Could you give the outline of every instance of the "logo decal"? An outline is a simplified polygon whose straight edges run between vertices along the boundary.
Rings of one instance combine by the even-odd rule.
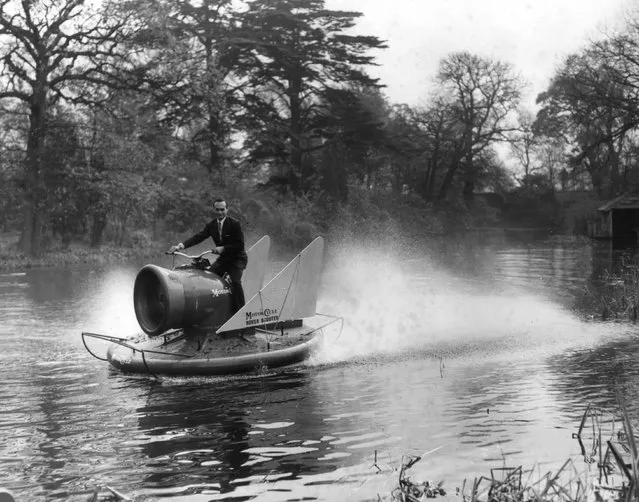
[[[270,323],[271,322],[277,322],[279,319],[278,310],[268,308],[258,311],[250,312],[246,312],[246,317],[245,321],[247,326]]]

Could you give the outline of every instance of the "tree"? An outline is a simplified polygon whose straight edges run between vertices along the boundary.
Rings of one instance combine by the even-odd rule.
[[[586,53],[569,57],[553,79],[547,91],[538,96],[537,101],[542,105],[534,127],[546,137],[561,140],[573,146],[569,164],[575,173],[583,169],[587,170],[595,188],[602,197],[611,196],[618,190],[619,154],[623,144],[623,140],[628,130],[612,102],[613,97],[622,90],[612,82],[597,53]]]
[[[238,94],[237,101],[242,110],[243,124],[252,132],[246,140],[252,150],[254,159],[271,159],[282,171],[282,175],[294,190],[299,190],[303,183],[303,163],[305,155],[337,140],[344,129],[332,113],[339,102],[348,102],[347,95],[357,101],[357,95],[350,89],[378,87],[378,81],[364,72],[365,67],[375,63],[369,51],[387,47],[376,37],[347,34],[362,13],[327,10],[323,0],[253,0],[243,17],[241,29],[237,35],[239,51],[237,73],[245,82]]]
[[[439,192],[439,201],[444,199],[459,168],[463,167],[464,197],[467,202],[471,202],[479,171],[474,161],[481,152],[496,142],[508,140],[508,134],[516,130],[511,119],[519,104],[523,85],[510,64],[497,61],[463,52],[451,54],[441,61],[437,77],[441,93],[448,101],[458,133],[453,160],[450,163]]]
[[[454,108],[449,99],[442,97],[437,97],[426,109],[419,114],[418,119],[424,134],[423,153],[425,167],[422,178],[417,187],[417,191],[425,201],[434,201],[441,192],[437,190],[442,184],[444,178],[442,172],[455,161],[455,152],[459,138],[459,128],[456,123]]]
[[[316,127],[332,131],[331,139],[322,141],[318,138],[317,142],[334,153],[338,151],[343,153],[340,159],[341,167],[334,163],[328,164],[320,163],[315,166],[305,162],[302,176],[305,190],[313,176],[319,176],[321,189],[331,192],[335,190],[343,195],[342,200],[348,193],[348,185],[349,178],[368,185],[374,184],[374,177],[385,163],[389,150],[395,149],[395,143],[389,131],[389,105],[377,87],[361,88],[335,89],[327,91],[328,102],[325,108],[330,112],[317,120]]]
[[[565,149],[565,142],[560,138],[542,138],[535,146],[534,153],[540,165],[541,171],[546,173],[552,191],[559,187],[562,191],[568,191],[576,184],[566,176],[567,157]]]
[[[0,231],[18,231],[21,212],[21,207],[19,198],[21,171],[20,167],[24,153],[23,144],[23,133],[20,129],[19,115],[12,114],[12,110],[5,108],[0,112],[0,213],[2,217],[0,223]]]
[[[570,166],[575,179],[585,171],[590,177],[593,187],[601,197],[613,197],[621,191],[628,189],[625,162],[629,160],[625,153],[639,124],[639,27],[635,20],[630,20],[622,31],[608,35],[597,41],[592,42],[580,52],[569,56],[554,76],[548,89],[539,95],[537,100],[542,106],[536,121],[537,128],[547,135],[553,137],[561,137],[572,147]]]
[[[30,255],[37,255],[40,251],[42,230],[45,223],[46,209],[44,202],[47,189],[44,173],[47,167],[44,156],[45,140],[48,133],[48,109],[61,101],[87,102],[106,97],[95,92],[97,87],[113,81],[126,20],[116,16],[111,16],[108,7],[96,12],[83,0],[38,0],[30,1],[0,0],[0,99],[18,102],[28,118],[24,172],[22,183],[24,202],[23,229],[20,243],[22,251]]]
[[[426,135],[422,127],[421,117],[418,111],[404,104],[392,106],[386,124],[386,134],[388,138],[389,145],[386,149],[386,166],[383,172],[395,195],[399,195],[407,189],[419,192],[423,187],[422,183],[423,173],[422,166],[424,158]]]
[[[539,165],[535,163],[535,149],[539,142],[539,137],[536,135],[533,127],[534,119],[531,113],[524,111],[520,111],[519,116],[519,130],[514,133],[510,144],[510,148],[513,155],[523,170],[523,176],[517,180],[521,185],[525,184],[533,172],[540,169]]]
[[[158,112],[149,105],[145,96],[135,92],[118,92],[104,107],[84,110],[81,137],[85,154],[84,169],[77,174],[80,200],[78,204],[83,210],[92,246],[100,246],[105,230],[120,245],[131,236],[131,227],[136,224],[155,233],[157,222],[166,216],[170,202],[174,202],[176,193],[183,191],[190,184],[187,178],[189,161],[185,159],[186,145],[173,137],[173,129],[158,119]],[[195,184],[199,187],[206,188],[199,179]],[[198,198],[192,193],[191,198]]]
[[[83,233],[85,228],[85,216],[87,207],[81,204],[82,196],[82,175],[85,165],[84,149],[81,143],[79,131],[80,125],[69,111],[59,106],[49,108],[47,120],[47,135],[44,142],[43,153],[46,163],[46,169],[42,172],[43,183],[47,188],[45,196],[44,205],[47,209],[48,223],[54,235],[60,237],[63,244],[68,245],[72,238]]]
[[[131,40],[131,44],[141,50],[132,79],[137,82],[137,89],[150,95],[161,113],[162,121],[178,129],[181,136],[191,142],[191,154],[205,166],[209,174],[220,173],[225,164],[225,152],[230,142],[233,122],[230,114],[232,98],[235,88],[233,71],[235,67],[237,49],[234,45],[233,31],[238,23],[238,13],[231,0],[136,0],[123,3],[120,8],[128,15],[134,16],[142,27]]]

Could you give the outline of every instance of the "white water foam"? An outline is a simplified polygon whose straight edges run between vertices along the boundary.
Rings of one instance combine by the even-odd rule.
[[[318,312],[344,317],[344,329],[337,340],[329,340],[312,364],[325,364],[437,347],[476,347],[483,344],[499,345],[499,350],[518,351],[538,350],[542,347],[573,343],[580,340],[597,338],[603,334],[619,331],[619,327],[585,322],[560,305],[531,291],[510,286],[506,282],[466,279],[436,268],[429,258],[399,262],[395,253],[346,245],[327,265],[318,305]]]
[[[113,271],[105,276],[97,285],[87,303],[87,324],[83,328],[84,330],[117,337],[126,337],[141,331],[135,315],[133,300],[133,286],[135,275],[131,270],[123,269]]]

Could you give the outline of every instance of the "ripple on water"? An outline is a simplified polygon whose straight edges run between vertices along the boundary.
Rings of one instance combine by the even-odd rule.
[[[583,259],[587,249],[556,249],[546,246],[487,251],[485,261],[475,261],[472,279],[448,273],[421,260],[412,260],[410,273],[391,256],[370,260],[356,252],[349,253],[346,267],[333,276],[321,301],[327,312],[345,315],[345,331],[307,366],[289,371],[230,378],[130,376],[111,371],[84,351],[79,335],[83,329],[122,335],[136,327],[129,295],[136,270],[62,270],[0,278],[0,358],[3,368],[0,421],[0,478],[24,500],[86,501],[96,485],[110,485],[140,500],[182,500],[191,502],[230,499],[280,500],[313,497],[322,500],[375,500],[378,493],[389,494],[397,481],[397,468],[404,453],[425,456],[413,469],[416,479],[444,479],[454,487],[458,477],[484,475],[493,466],[561,463],[579,450],[571,438],[588,401],[612,411],[616,406],[617,388],[630,405],[633,416],[639,416],[639,345],[630,330],[616,326],[582,322],[554,300],[587,280],[595,264]]]

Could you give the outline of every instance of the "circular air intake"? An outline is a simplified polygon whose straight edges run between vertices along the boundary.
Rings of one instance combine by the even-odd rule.
[[[152,336],[158,335],[173,327],[180,324],[184,309],[184,294],[180,283],[168,280],[168,270],[152,265],[147,265],[138,272],[134,286],[134,308],[137,319],[144,332]]]

